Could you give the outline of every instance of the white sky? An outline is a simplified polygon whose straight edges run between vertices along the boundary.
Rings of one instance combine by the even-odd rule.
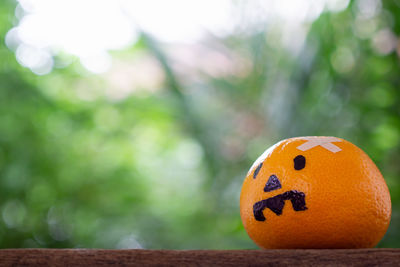
[[[208,0],[197,1],[179,0],[44,0],[19,0],[15,13],[18,20],[18,25],[10,30],[6,37],[6,43],[10,49],[15,50],[17,59],[20,64],[31,69],[34,73],[41,75],[49,73],[54,68],[53,55],[61,52],[76,56],[80,59],[81,64],[88,70],[95,73],[105,73],[110,67],[112,61],[108,51],[122,49],[135,43],[138,37],[137,26],[155,36],[158,40],[169,43],[192,43],[197,41],[208,32],[221,37],[237,31],[250,32],[258,26],[276,22],[282,23],[291,35],[304,22],[309,22],[317,18],[324,10],[339,11],[347,7],[349,0],[300,0],[296,1],[286,0],[252,1]]]

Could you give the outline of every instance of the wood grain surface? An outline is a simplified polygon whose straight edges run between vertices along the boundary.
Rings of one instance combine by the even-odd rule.
[[[0,251],[0,266],[279,266],[396,266],[400,266],[400,249],[378,249],[322,250],[179,250],[110,250],[88,249],[4,249]]]

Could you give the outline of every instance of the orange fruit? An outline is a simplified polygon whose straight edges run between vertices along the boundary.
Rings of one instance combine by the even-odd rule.
[[[240,198],[240,212],[243,225],[251,239],[260,247],[265,248],[367,248],[376,246],[386,232],[389,225],[391,214],[391,203],[389,191],[382,175],[371,159],[359,148],[346,140],[334,137],[319,137],[315,136],[291,138],[281,141],[268,149],[259,157],[250,169],[243,183]]]

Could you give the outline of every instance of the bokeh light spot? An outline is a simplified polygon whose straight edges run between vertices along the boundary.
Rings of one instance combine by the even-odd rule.
[[[21,201],[17,200],[9,200],[3,205],[2,212],[2,217],[7,227],[12,228],[16,228],[21,227],[24,220],[26,216],[26,209],[24,205]]]
[[[350,72],[353,68],[355,64],[355,59],[353,53],[349,48],[345,47],[339,47],[333,54],[331,57],[331,62],[333,67],[337,72],[341,73],[345,73]]]

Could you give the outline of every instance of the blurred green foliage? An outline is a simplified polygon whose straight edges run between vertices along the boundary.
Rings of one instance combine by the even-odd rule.
[[[71,247],[118,248],[231,249],[256,247],[244,231],[239,215],[238,202],[241,184],[250,165],[267,147],[286,137],[309,135],[341,136],[361,147],[371,156],[383,173],[391,192],[393,211],[391,226],[379,247],[400,247],[400,163],[400,95],[399,56],[395,50],[386,53],[379,50],[363,25],[374,24],[377,32],[381,29],[390,30],[397,37],[400,33],[400,1],[385,1],[379,14],[370,21],[359,21],[353,4],[340,13],[323,13],[311,26],[305,45],[297,55],[290,54],[281,46],[279,33],[263,30],[250,35],[237,34],[213,41],[244,59],[245,72],[215,76],[204,73],[195,78],[184,77],[173,69],[167,49],[145,33],[133,48],[113,53],[115,59],[128,61],[138,55],[144,55],[157,62],[162,72],[163,82],[154,92],[141,88],[128,96],[117,100],[107,96],[109,85],[105,77],[85,72],[75,58],[69,67],[54,69],[49,75],[37,76],[17,63],[14,53],[5,46],[5,35],[15,22],[13,1],[1,1],[0,7],[0,247]]]

